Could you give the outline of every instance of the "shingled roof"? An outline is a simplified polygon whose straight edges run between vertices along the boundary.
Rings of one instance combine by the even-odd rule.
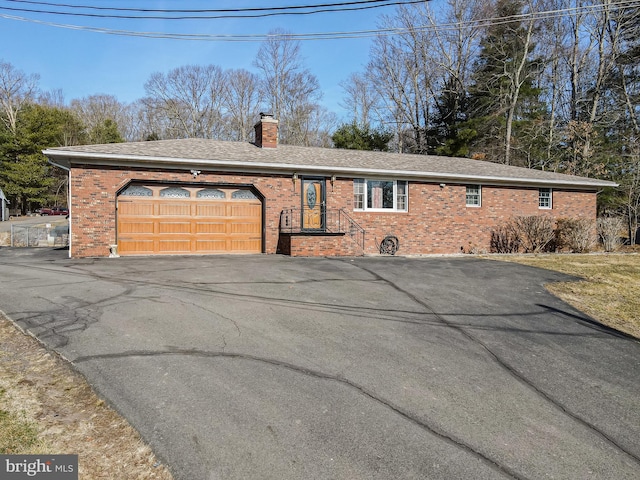
[[[274,173],[332,175],[347,177],[369,177],[382,176],[430,181],[541,186],[595,190],[617,184],[608,181],[504,165],[485,161],[451,157],[337,149],[280,145],[275,148],[261,148],[249,142],[233,142],[202,139],[180,139],[143,142],[137,142],[52,148],[43,152],[53,164],[68,169],[72,164],[125,166],[130,167],[185,169],[194,168],[221,171],[234,171],[252,173]]]

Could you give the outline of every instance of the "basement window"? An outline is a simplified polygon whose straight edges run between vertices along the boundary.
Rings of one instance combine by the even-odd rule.
[[[354,210],[375,211],[407,211],[408,207],[408,182],[399,180],[361,179],[354,179]]]
[[[549,188],[539,188],[539,209],[552,209],[552,190]]]
[[[481,185],[466,185],[466,206],[471,207],[481,207]]]

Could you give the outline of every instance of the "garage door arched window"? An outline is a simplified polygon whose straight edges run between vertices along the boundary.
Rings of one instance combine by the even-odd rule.
[[[207,188],[200,190],[196,193],[196,198],[217,199],[226,199],[225,192],[218,189]]]
[[[232,199],[242,199],[253,200],[257,199],[257,198],[254,193],[249,190],[237,190],[232,193]]]
[[[143,186],[137,185],[129,185],[125,190],[120,193],[120,195],[125,196],[132,196],[149,197],[153,196],[153,191],[150,189]]]
[[[185,189],[177,187],[170,187],[164,189],[160,191],[160,197],[171,198],[190,198],[190,192]]]

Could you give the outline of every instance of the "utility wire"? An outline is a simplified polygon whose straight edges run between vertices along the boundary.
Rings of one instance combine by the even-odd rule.
[[[4,14],[0,14],[0,18],[33,23],[60,28],[124,36],[164,39],[221,42],[260,42],[273,38],[280,38],[298,41],[365,38],[400,35],[410,32],[420,32],[456,30],[471,28],[480,28],[492,25],[526,21],[530,21],[600,12],[609,8],[613,10],[628,8],[640,8],[640,0],[623,0],[607,5],[600,4],[530,13],[512,16],[488,18],[476,21],[459,22],[444,24],[430,24],[407,28],[384,28],[368,30],[339,32],[256,34],[194,34],[159,32],[142,32],[56,23]]]
[[[153,13],[231,13],[240,12],[289,10],[318,8],[327,7],[336,7],[368,4],[387,3],[393,0],[353,0],[345,2],[324,3],[320,4],[267,7],[244,7],[229,9],[159,9],[137,8],[110,7],[86,5],[80,5],[38,1],[24,0],[4,0],[8,2],[35,5],[40,5],[64,8],[71,8],[107,11],[123,11]]]
[[[249,18],[260,18],[276,16],[288,16],[309,15],[321,13],[355,11],[375,9],[385,7],[423,3],[424,0],[406,0],[402,1],[380,0],[363,0],[350,2],[304,6],[257,8],[226,9],[194,11],[186,10],[184,12],[222,12],[217,15],[143,15],[96,13],[88,13],[73,11],[58,11],[29,8],[5,7],[0,7],[4,11],[42,14],[106,19],[145,20],[203,20]],[[78,7],[110,10],[148,12],[160,12],[164,13],[181,12],[183,10],[154,10],[132,9],[116,9],[105,7]],[[4,0],[25,3],[35,3],[42,4],[45,2],[23,2],[19,0]],[[67,8],[69,5],[54,5]],[[305,8],[309,11],[299,11]],[[251,12],[264,12],[262,13],[249,13]]]

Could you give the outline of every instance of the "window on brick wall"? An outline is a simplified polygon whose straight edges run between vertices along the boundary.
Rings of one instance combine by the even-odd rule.
[[[552,209],[552,190],[549,188],[539,188],[539,209]]]
[[[387,211],[407,211],[408,207],[408,182],[397,180],[361,179],[354,179],[354,210]]]
[[[467,185],[466,188],[466,206],[473,207],[481,207],[481,185]]]

